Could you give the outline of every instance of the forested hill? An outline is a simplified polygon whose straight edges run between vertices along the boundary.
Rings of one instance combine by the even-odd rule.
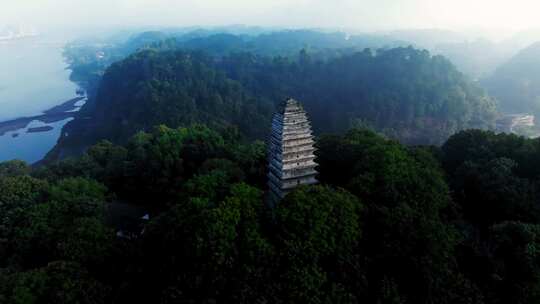
[[[461,132],[451,137],[442,147],[407,147],[366,130],[352,130],[341,136],[322,136],[317,141],[320,185],[297,188],[272,209],[267,209],[264,201],[266,162],[264,142],[244,143],[229,132],[220,133],[200,125],[175,129],[157,125],[150,133],[137,133],[124,147],[101,141],[81,157],[33,169],[18,161],[0,164],[0,303],[113,303],[295,303],[496,304],[540,302],[540,210],[539,206],[540,140],[475,130]]]
[[[328,58],[348,54],[368,48],[376,49],[396,47],[410,45],[395,38],[365,34],[349,36],[341,32],[326,33],[310,30],[295,30],[271,31],[267,29],[243,27],[226,27],[214,29],[180,29],[168,31],[150,31],[129,35],[125,33],[120,33],[107,38],[97,39],[79,39],[68,44],[65,49],[64,55],[69,64],[69,68],[72,72],[71,79],[87,89],[90,96],[94,95],[101,77],[109,65],[124,59],[135,52],[145,49],[202,51],[213,56],[223,56],[232,53],[245,52],[272,57],[279,56],[295,56],[303,49],[308,49],[312,54],[322,58]]]
[[[540,63],[538,59],[540,56],[540,43],[535,43],[519,53],[497,69],[492,76],[485,80],[483,84],[488,90],[490,94],[497,98],[500,102],[501,110],[512,113],[519,112],[530,113],[540,115]]]
[[[343,132],[354,126],[366,126],[409,144],[440,144],[452,134],[464,128],[491,128],[495,114],[495,103],[479,88],[469,81],[445,58],[409,47],[374,51],[368,49],[323,60],[305,50],[292,57],[268,57],[244,52],[215,57],[200,51],[164,50],[158,49],[144,50],[110,66],[102,79],[94,101],[89,102],[78,118],[67,126],[56,153],[70,153],[104,138],[117,142],[123,142],[137,131],[146,130],[157,124],[166,124],[173,127],[204,123],[220,128],[236,127],[249,138],[265,138],[276,103],[289,96],[301,100],[310,116],[317,134]]]
[[[168,39],[154,39],[154,43],[138,44],[143,47],[152,47],[193,50],[202,50],[213,55],[221,56],[236,52],[247,52],[267,56],[293,56],[303,49],[315,50],[319,55],[332,56],[337,52],[343,52],[350,53],[354,51],[360,51],[366,48],[390,48],[410,45],[406,42],[395,38],[368,34],[354,35],[348,35],[342,32],[325,33],[311,30],[295,30],[290,31],[266,32],[256,36],[244,35],[237,35],[229,33],[193,33],[182,35],[173,35]]]

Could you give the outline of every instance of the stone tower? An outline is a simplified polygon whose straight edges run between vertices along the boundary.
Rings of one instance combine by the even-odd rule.
[[[316,175],[317,175],[315,158],[314,154],[315,150],[313,137],[310,123],[304,110],[299,102],[293,99],[288,99],[281,106],[279,112],[274,115],[269,145],[269,167],[268,180],[270,191],[271,200],[274,204],[281,199],[289,192],[296,187],[300,185],[308,185],[317,183]]]

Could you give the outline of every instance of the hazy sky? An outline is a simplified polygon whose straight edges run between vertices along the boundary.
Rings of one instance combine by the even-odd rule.
[[[362,30],[389,30],[403,28],[447,28],[451,29],[490,28],[503,28],[520,29],[540,27],[540,1],[535,0],[348,0],[0,0],[0,24],[33,24],[40,26],[49,24],[70,27],[77,25],[87,26],[138,25],[174,26],[247,24],[251,25],[301,27],[327,27],[354,28]]]

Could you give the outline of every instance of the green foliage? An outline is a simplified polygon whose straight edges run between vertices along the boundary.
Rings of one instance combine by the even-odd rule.
[[[455,187],[460,190],[458,197],[463,209],[464,214],[473,222],[483,225],[485,227],[508,219],[528,221],[538,217],[538,211],[537,203],[535,199],[537,192],[534,186],[526,179],[517,177],[514,172],[517,165],[515,161],[505,158],[496,158],[482,165],[478,165],[473,162],[467,162],[458,168],[455,178],[457,180]]]
[[[63,136],[55,149],[49,156],[49,161],[79,153],[102,139],[122,144],[139,131],[149,132],[153,126],[163,124],[175,128],[200,123],[222,130],[237,127],[247,139],[266,139],[276,101],[292,96],[302,101],[308,111],[316,132],[343,132],[361,123],[405,143],[414,144],[440,144],[452,134],[462,129],[494,127],[495,114],[495,101],[463,75],[446,59],[412,47],[374,50],[358,48],[354,39],[346,39],[339,34],[325,34],[306,32],[287,32],[264,35],[248,43],[245,36],[219,35],[188,40],[169,40],[151,47],[146,47],[109,66],[100,81],[99,88],[82,110],[82,114],[64,128],[70,136]],[[321,49],[322,41],[351,48],[339,51]],[[298,41],[307,41],[303,46]]]
[[[13,237],[20,229],[21,222],[28,217],[27,210],[35,207],[45,196],[48,186],[46,182],[27,176],[21,176],[17,177],[0,177],[0,267],[5,267],[9,264],[8,260],[11,255],[13,248]]]
[[[440,154],[441,160],[446,169],[455,200],[462,212],[462,216],[464,241],[459,251],[460,263],[470,277],[474,279],[484,295],[486,303],[533,303],[538,301],[538,278],[540,274],[536,265],[535,254],[537,226],[540,221],[538,183],[539,141],[511,135],[472,130],[459,133],[450,138],[442,148]]]
[[[94,217],[77,218],[72,225],[73,229],[61,245],[61,256],[68,260],[77,261],[82,264],[94,267],[98,267],[104,263],[112,251],[114,235],[108,226],[107,228],[102,221]]]
[[[228,194],[229,188],[234,181],[234,180],[226,171],[218,170],[213,170],[207,174],[197,175],[186,183],[183,188],[182,195],[189,199],[194,196],[206,199],[212,202],[218,201],[224,198]]]
[[[343,190],[336,190],[329,187],[318,186],[310,188],[303,188],[296,190],[287,196],[276,208],[276,234],[283,273],[279,274],[279,285],[287,300],[291,303],[304,303],[333,302],[342,297],[352,297],[351,290],[343,290],[342,284],[350,284],[353,278],[343,274],[348,272],[347,268],[357,266],[355,252],[362,236],[362,232],[360,219],[363,207],[357,198]],[[330,278],[338,278],[337,282]]]
[[[161,126],[155,129],[153,133],[140,133],[134,136],[127,146],[129,151],[125,160],[123,169],[124,181],[122,192],[130,198],[140,201],[148,200],[167,201],[177,198],[183,182],[195,174],[197,169],[208,159],[224,155],[225,146],[223,140],[219,134],[203,126],[196,126],[189,128],[172,129]]]
[[[316,187],[299,189],[287,196],[278,206],[276,210],[276,224],[278,228],[278,238],[282,240],[286,251],[292,251],[285,256],[304,257],[316,262],[324,256],[333,255],[339,256],[341,254],[347,255],[348,251],[354,249],[360,238],[361,234],[359,218],[363,207],[356,197],[342,190],[337,190],[327,187],[318,186]]]
[[[211,204],[206,198],[196,198],[179,204],[153,221],[148,227],[145,237],[145,255],[151,257],[148,272],[159,274],[159,282],[148,282],[153,289],[162,290],[167,286],[176,286],[185,299],[196,299],[203,302],[212,299],[230,300],[245,297],[245,292],[255,297],[260,297],[252,290],[244,290],[249,286],[263,285],[262,274],[259,269],[260,265],[268,263],[267,259],[272,246],[261,236],[259,220],[262,206],[261,201],[262,195],[260,191],[243,184],[232,185],[229,196],[222,201]],[[178,276],[179,271],[185,274]]]
[[[272,209],[267,209],[265,201],[265,145],[260,142],[245,144],[234,127],[218,132],[201,125],[174,129],[159,125],[151,133],[139,132],[123,147],[104,141],[92,147],[80,158],[56,163],[48,167],[0,176],[0,301],[8,303],[132,303],[136,302],[189,303],[464,303],[474,304],[537,303],[540,297],[538,182],[539,141],[481,131],[464,131],[450,138],[443,147],[407,147],[368,130],[352,130],[343,136],[327,135],[317,139],[320,185],[296,188]],[[123,218],[122,208],[142,211],[133,218]],[[140,219],[146,213],[151,220]]]
[[[427,51],[416,50],[410,47],[373,51],[368,49],[325,61],[315,60],[306,52],[300,53],[299,58],[263,58],[244,53],[224,57],[221,65],[230,77],[241,82],[246,88],[272,100],[279,100],[287,96],[294,96],[303,102],[313,122],[315,132],[342,132],[361,121],[386,134],[407,143],[442,143],[445,139],[458,130],[468,128],[486,128],[492,126],[495,115],[495,103],[484,92],[466,79],[443,57],[430,55]]]
[[[0,164],[0,177],[12,177],[24,175],[28,175],[30,172],[30,168],[24,161],[16,160],[12,160],[14,161],[9,161],[1,163]]]
[[[538,247],[540,244],[540,226],[515,222],[504,222],[493,227],[494,247],[492,250],[494,257],[494,271],[493,276],[498,278],[494,291],[498,296],[500,303],[508,302],[519,303],[534,303],[540,301],[540,253]]]
[[[17,222],[10,225],[10,232],[9,245],[17,254],[13,257],[20,260],[21,266],[27,267],[43,265],[47,260],[63,258],[74,261],[82,262],[96,254],[100,254],[101,259],[105,253],[100,251],[99,246],[109,246],[106,244],[92,243],[96,248],[94,253],[84,242],[89,241],[93,238],[98,237],[107,240],[106,232],[110,234],[103,225],[104,211],[104,196],[105,188],[97,182],[80,178],[73,178],[60,181],[50,186],[48,190],[47,200],[23,208]],[[78,255],[74,251],[75,246],[85,250]],[[89,233],[93,232],[101,233],[100,237]],[[77,244],[74,240],[75,236],[81,243]],[[36,256],[35,252],[42,252]],[[83,237],[89,238],[86,241]]]
[[[67,126],[59,144],[48,160],[83,153],[81,157],[50,163],[35,170],[18,161],[0,164],[0,302],[13,303],[466,303],[474,304],[538,303],[540,272],[538,254],[540,141],[474,130],[455,134],[441,147],[404,147],[390,137],[406,143],[439,144],[461,129],[493,127],[494,101],[453,67],[448,60],[411,47],[361,51],[361,46],[380,46],[380,42],[361,37],[295,31],[254,36],[216,35],[204,32],[178,34],[150,32],[116,45],[85,47],[74,44],[65,49],[74,78],[88,91],[89,100],[76,119]],[[266,138],[275,102],[289,96],[302,100],[317,132],[341,133],[353,126],[366,126],[389,138],[368,130],[352,130],[342,136],[324,135],[317,140],[320,185],[295,189],[272,210],[265,209],[266,171],[266,145],[246,140]],[[117,206],[144,211],[127,219]]]
[[[318,143],[319,148],[318,159],[320,166],[320,181],[343,186],[363,200],[367,208],[364,248],[371,258],[370,265],[376,272],[371,292],[377,293],[378,288],[382,296],[391,291],[385,283],[392,282],[391,289],[397,288],[401,296],[415,302],[432,301],[433,294],[444,294],[452,291],[445,287],[452,279],[447,274],[453,271],[453,249],[457,242],[457,231],[445,221],[445,211],[452,203],[443,175],[435,160],[423,150],[409,150],[395,142],[387,140],[369,131],[352,130],[343,137],[332,136],[321,138]],[[428,288],[427,293],[418,287]],[[410,282],[423,282],[419,285]]]
[[[33,178],[29,176],[22,176],[18,177],[14,177],[0,178],[0,206],[1,214],[3,214],[17,208],[23,208],[36,203],[44,194],[44,192],[47,187],[47,183],[41,180]]]
[[[87,272],[75,263],[56,262],[48,265],[42,268],[26,272],[13,274],[8,276],[6,284],[0,287],[0,292],[4,293],[4,299],[7,303],[20,304],[31,304],[48,303],[69,304],[73,303],[90,304],[102,304],[106,303],[107,295],[108,291],[106,287],[90,277]]]
[[[269,122],[270,111],[257,105],[256,101],[250,99],[240,84],[230,79],[223,73],[213,67],[210,58],[198,53],[146,51],[132,55],[124,61],[116,63],[109,68],[102,81],[96,102],[96,113],[103,121],[97,135],[119,142],[140,130],[146,130],[153,125],[164,124],[174,127],[189,125],[195,123],[204,123],[214,127],[226,127],[237,124],[242,130],[249,130],[250,122]],[[253,129],[252,136],[261,136],[260,129]],[[112,84],[116,82],[122,83],[120,89]],[[132,76],[126,78],[127,73]]]
[[[529,222],[539,219],[539,212],[537,200],[538,194],[536,182],[539,173],[537,165],[540,161],[538,152],[540,147],[538,140],[529,140],[515,135],[497,134],[475,130],[459,132],[448,140],[442,148],[442,161],[450,176],[450,183],[456,194],[456,202],[460,204],[466,218],[472,222],[479,225],[486,230],[490,225],[507,220],[524,221]]]
[[[45,169],[41,169],[34,175],[51,180],[67,176],[83,176],[95,179],[106,185],[118,198],[158,209],[182,197],[183,186],[194,175],[204,175],[214,171],[219,171],[226,175],[225,179],[235,182],[250,180],[256,185],[265,184],[266,147],[258,141],[253,144],[239,143],[237,137],[225,142],[224,136],[230,136],[226,133],[221,134],[202,125],[195,125],[190,127],[173,129],[163,126],[155,127],[152,133],[140,132],[133,136],[125,147],[117,146],[105,141],[90,148],[87,153],[77,160],[66,160],[52,165]]]
[[[79,217],[98,216],[103,214],[103,203],[105,199],[106,188],[102,185],[95,181],[82,178],[71,178],[62,180],[50,187],[48,199],[61,205],[66,209],[65,211],[71,216],[75,215]]]

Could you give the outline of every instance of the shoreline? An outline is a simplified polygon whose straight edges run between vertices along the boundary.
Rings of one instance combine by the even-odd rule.
[[[41,115],[22,117],[5,121],[0,121],[0,136],[5,136],[8,132],[15,131],[27,128],[31,122],[36,120],[46,124],[49,124],[64,120],[75,116],[77,112],[76,110],[80,109],[82,107],[75,105],[79,102],[86,99],[86,97],[78,97],[68,100],[61,104],[44,111]],[[43,131],[34,131],[34,133],[43,132],[47,132],[49,130],[41,129]]]

